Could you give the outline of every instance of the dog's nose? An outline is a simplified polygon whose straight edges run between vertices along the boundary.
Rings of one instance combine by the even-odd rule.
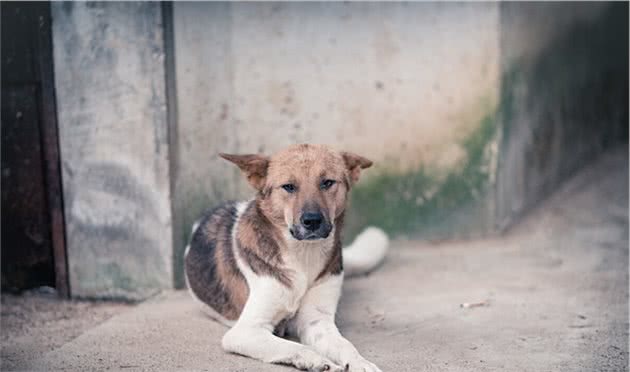
[[[309,231],[314,231],[318,230],[322,223],[323,217],[321,213],[317,212],[307,212],[303,213],[300,219],[301,224]]]

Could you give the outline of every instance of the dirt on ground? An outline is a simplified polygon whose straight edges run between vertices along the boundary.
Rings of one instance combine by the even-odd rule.
[[[74,339],[86,331],[100,324],[113,316],[131,308],[131,304],[119,302],[91,301],[63,300],[58,298],[54,289],[45,287],[25,292],[20,295],[4,294],[0,297],[1,309],[0,327],[1,357],[0,370],[11,370],[17,368],[25,360],[42,355],[55,349]]]

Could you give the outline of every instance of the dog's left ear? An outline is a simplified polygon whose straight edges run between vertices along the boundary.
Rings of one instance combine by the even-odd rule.
[[[269,160],[266,156],[254,154],[236,155],[220,153],[219,156],[237,165],[243,172],[246,176],[248,181],[255,189],[260,190],[264,187],[269,161]]]
[[[346,166],[349,172],[350,178],[353,184],[359,180],[361,169],[369,168],[373,164],[370,160],[366,158],[353,153],[347,152],[342,152],[341,154],[344,160]]]

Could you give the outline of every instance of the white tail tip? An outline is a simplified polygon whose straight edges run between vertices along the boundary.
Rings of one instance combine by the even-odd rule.
[[[381,229],[374,227],[368,227],[356,237],[352,244],[343,249],[344,272],[346,277],[359,275],[368,273],[378,266],[384,259],[388,249],[389,243],[389,239],[386,233]]]

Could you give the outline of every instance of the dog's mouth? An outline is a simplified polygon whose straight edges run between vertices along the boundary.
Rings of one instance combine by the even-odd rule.
[[[322,240],[328,238],[332,230],[332,224],[326,224],[319,229],[315,231],[311,231],[304,228],[298,225],[294,225],[289,228],[289,232],[293,238],[299,241],[311,241]]]

